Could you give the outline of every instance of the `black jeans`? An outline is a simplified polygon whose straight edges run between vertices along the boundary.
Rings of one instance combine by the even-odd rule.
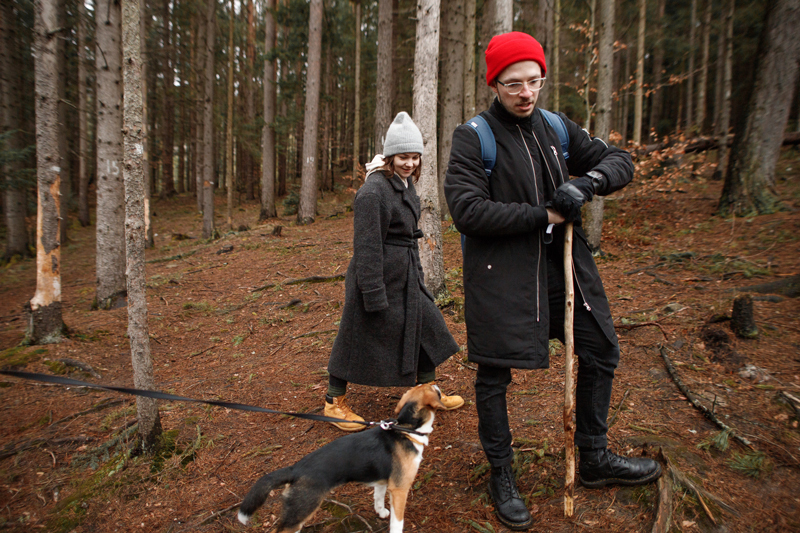
[[[611,395],[614,373],[619,361],[620,353],[618,345],[609,341],[592,313],[585,308],[579,291],[576,286],[574,329],[575,352],[578,358],[578,374],[576,386],[576,421],[575,444],[581,448],[602,448],[607,446],[607,419]],[[484,365],[478,365],[475,387],[476,393],[476,404],[479,420],[479,436],[487,458],[493,467],[510,465],[513,457],[512,440],[508,418],[506,395],[507,388],[511,381],[511,369]],[[565,293],[562,262],[558,261],[548,261],[548,283],[550,318],[550,338],[557,338],[564,342]]]

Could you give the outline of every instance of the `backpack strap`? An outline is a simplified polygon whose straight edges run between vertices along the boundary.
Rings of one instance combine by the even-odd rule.
[[[485,172],[487,176],[491,176],[491,173],[495,165],[496,157],[496,143],[494,135],[487,121],[481,115],[477,115],[466,122],[466,124],[473,128],[478,134],[481,146],[482,158]]]
[[[565,124],[562,118],[557,114],[540,108],[542,115],[550,125],[556,132],[559,138],[561,145],[561,150],[565,160],[569,158],[569,152],[568,150],[570,141],[568,132]]]

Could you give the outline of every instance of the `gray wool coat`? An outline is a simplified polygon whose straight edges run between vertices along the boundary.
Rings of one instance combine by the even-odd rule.
[[[338,333],[332,351],[328,367],[329,374],[349,382],[372,386],[413,386],[416,380],[419,355],[421,346],[437,367],[459,349],[430,293],[425,286],[417,242],[421,233],[417,228],[420,211],[420,202],[411,179],[406,187],[396,174],[388,180],[381,171],[370,173],[355,196],[354,205],[354,254],[347,271],[345,285],[345,303]]]

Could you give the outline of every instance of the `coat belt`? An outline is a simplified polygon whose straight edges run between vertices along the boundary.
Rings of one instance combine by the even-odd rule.
[[[419,287],[420,280],[418,279],[419,267],[417,263],[417,254],[413,252],[417,244],[417,240],[423,236],[423,232],[416,228],[412,237],[402,236],[396,236],[388,237],[384,240],[384,244],[390,246],[404,247],[408,249],[407,296],[405,312],[405,319],[403,339],[403,351],[401,369],[403,375],[413,373],[417,368],[422,327],[420,301],[421,291]],[[416,327],[409,327],[410,323]]]

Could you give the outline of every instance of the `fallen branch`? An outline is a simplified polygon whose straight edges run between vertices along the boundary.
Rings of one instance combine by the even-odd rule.
[[[278,286],[299,284],[302,283],[317,283],[341,281],[345,279],[345,275],[323,276],[315,276],[317,275],[298,279],[291,279],[278,283],[269,284],[252,289],[251,292],[257,292]]]
[[[219,511],[213,513],[208,517],[197,524],[195,527],[202,526],[221,515],[230,511],[240,506],[242,502],[238,502],[226,508]]]
[[[730,431],[732,436],[739,442],[754,451],[754,445],[745,438],[740,436],[735,430],[724,423],[712,412],[702,404],[694,393],[690,391],[680,378],[672,362],[667,354],[666,348],[662,345],[660,348],[660,352],[670,375],[682,393],[692,405],[700,411],[704,416],[715,424],[721,429]]]
[[[54,439],[44,439],[40,438],[28,440],[18,444],[10,443],[0,451],[0,460],[46,444],[55,445],[78,443],[83,444],[94,440],[93,437],[80,436],[78,437],[73,437]]]
[[[672,485],[669,480],[668,476],[662,475],[658,480],[658,485],[659,495],[656,518],[652,529],[652,533],[668,533],[670,529],[670,524],[673,511],[673,498]],[[662,450],[659,450],[659,458],[662,462],[666,461]],[[669,468],[669,463],[667,462],[667,468]]]
[[[98,373],[88,364],[83,362],[68,358],[60,358],[55,360],[59,362],[68,367],[76,368],[96,378],[101,378],[102,376]]]
[[[627,389],[624,394],[615,411],[608,423],[607,426],[609,429],[613,426],[620,411],[623,405],[629,394],[630,390],[631,389]]]
[[[124,403],[124,400],[113,400],[107,398],[90,408],[80,412],[69,415],[53,423],[52,425],[56,425],[90,413],[104,409],[116,405]]]
[[[335,329],[330,329],[326,330],[322,330],[312,331],[292,337],[292,341],[299,338],[318,335],[331,333],[335,333],[339,330]]]
[[[632,329],[645,326],[655,326],[660,329],[665,340],[669,339],[664,329],[658,322],[649,321],[645,322],[633,324],[621,324],[615,325],[615,329],[633,330]]]

